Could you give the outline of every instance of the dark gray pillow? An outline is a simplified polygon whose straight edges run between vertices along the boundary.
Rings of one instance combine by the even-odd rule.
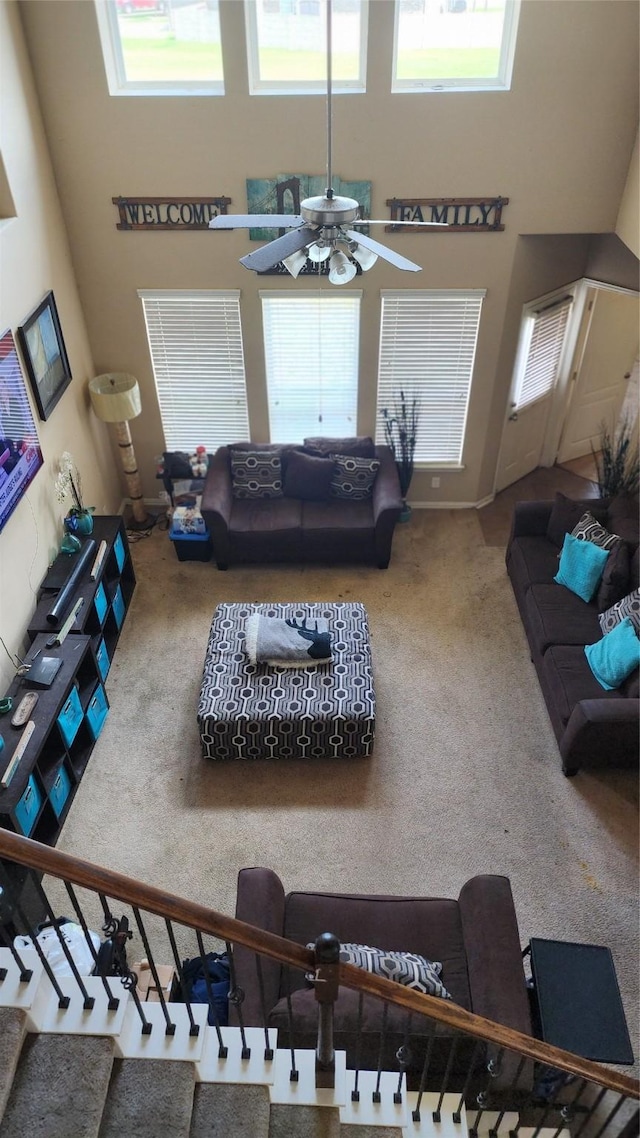
[[[602,631],[605,635],[625,619],[629,617],[636,631],[640,636],[640,589],[636,588],[606,611],[601,613],[598,618]]]
[[[304,445],[310,452],[324,456],[336,454],[367,458],[375,458],[375,445],[372,438],[368,436],[356,436],[358,437],[340,438],[316,437],[304,439]]]
[[[380,464],[379,460],[336,454],[334,458],[334,469],[331,482],[331,497],[336,498],[356,501],[371,497],[373,486]]]
[[[292,451],[289,456],[284,481],[284,494],[289,497],[312,501],[323,501],[329,498],[334,465],[333,459],[308,454],[302,451]]]
[[[588,509],[581,517],[579,521],[571,532],[579,540],[588,540],[600,547],[608,550],[612,550],[616,544],[622,540],[618,535],[610,532],[601,524],[597,520]]]
[[[237,450],[231,449],[230,456],[233,497],[240,499],[269,499],[282,497],[281,456],[279,450]]]
[[[578,523],[587,508],[597,521],[604,525],[607,514],[607,506],[600,504],[597,499],[593,501],[585,500],[573,500],[561,493],[557,491],[547,526],[547,536],[558,548],[562,548],[565,534],[570,533]]]

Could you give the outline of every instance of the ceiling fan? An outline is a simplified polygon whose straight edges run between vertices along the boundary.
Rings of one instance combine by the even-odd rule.
[[[332,139],[331,106],[332,101],[331,42],[332,0],[326,0],[327,64],[327,187],[324,195],[305,199],[300,204],[300,214],[277,214],[219,215],[208,222],[211,229],[255,228],[260,227],[285,228],[291,231],[239,259],[242,265],[257,272],[264,272],[282,262],[292,276],[297,277],[308,258],[317,263],[329,260],[329,282],[342,285],[353,279],[357,272],[356,261],[364,271],[371,268],[380,257],[399,269],[416,272],[422,267],[351,227],[388,224],[388,220],[360,219],[359,204],[355,199],[335,195],[332,185]],[[394,220],[393,225],[431,226],[446,227],[446,222],[398,222]]]

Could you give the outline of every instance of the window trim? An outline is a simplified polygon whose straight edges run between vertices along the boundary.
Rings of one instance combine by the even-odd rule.
[[[221,96],[225,94],[224,80],[212,80],[208,82],[172,81],[168,80],[136,81],[127,80],[118,21],[118,15],[115,0],[94,0],[109,94],[115,97],[142,97]],[[221,54],[224,76],[224,50]]]
[[[513,414],[533,407],[543,399],[552,398],[563,380],[572,348],[571,344],[572,314],[575,310],[576,300],[576,285],[569,285],[526,303],[522,309],[518,342],[514,364],[508,413]],[[558,356],[553,385],[534,399],[522,403],[522,391],[537,321],[545,312],[558,311],[563,308],[567,309],[567,315],[562,342]]]
[[[309,81],[297,80],[264,80],[260,78],[258,31],[256,0],[244,0],[244,14],[249,94],[253,96],[326,95],[327,87],[326,79]],[[332,94],[361,94],[366,92],[369,9],[369,0],[360,0],[361,8],[360,27],[359,74],[358,80],[338,80],[332,75]]]
[[[465,81],[458,78],[430,80],[413,78],[401,79],[397,78],[397,58],[399,31],[400,7],[401,0],[394,0],[394,28],[392,62],[392,93],[404,93],[437,94],[457,92],[508,91],[511,87],[521,3],[521,0],[506,0],[503,30],[497,76],[488,78],[473,77]]]

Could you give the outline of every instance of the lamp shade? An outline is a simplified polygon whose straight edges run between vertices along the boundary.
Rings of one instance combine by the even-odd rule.
[[[308,256],[313,262],[320,263],[328,259],[332,252],[332,245],[328,243],[316,242],[309,246],[308,251]]]
[[[297,277],[306,264],[307,258],[306,252],[303,250],[296,251],[288,257],[283,259],[283,263],[288,272],[295,278]]]
[[[141,412],[141,404],[139,387],[137,379],[132,375],[125,373],[106,373],[96,377],[89,381],[89,389],[92,405],[97,417],[106,422],[125,422],[138,416]]]
[[[356,243],[355,246],[350,248],[351,255],[360,265],[363,271],[367,271],[377,262],[378,258],[376,253]]]
[[[329,261],[329,281],[333,284],[342,284],[347,283],[355,277],[357,270],[355,264],[343,253],[339,251],[332,254]]]

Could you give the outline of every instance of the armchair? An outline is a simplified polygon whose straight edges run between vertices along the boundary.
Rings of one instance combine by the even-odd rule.
[[[388,950],[415,952],[443,963],[442,980],[457,1005],[529,1035],[532,1031],[516,915],[509,880],[504,876],[484,875],[473,877],[464,885],[457,899],[305,892],[286,893],[278,876],[268,868],[243,868],[238,875],[236,918],[301,944],[311,943],[321,932],[333,932],[342,943],[356,942]],[[261,961],[267,1024],[279,1028],[280,1046],[288,1044],[287,984],[290,989],[296,1047],[316,1047],[317,1007],[313,990],[306,984],[304,976],[265,958]],[[248,1027],[264,1024],[254,953],[237,945],[234,952],[237,984],[246,993],[241,1012]],[[359,993],[342,987],[335,1007],[334,1030],[335,1048],[346,1050],[348,1064],[355,1063]],[[378,1068],[383,1002],[364,996],[359,1064],[365,1069]],[[383,1062],[395,1070],[395,1053],[405,1040],[406,1011],[389,1005]],[[411,1026],[411,1062],[407,1075],[420,1076],[431,1022],[414,1015]],[[439,1026],[430,1064],[431,1075],[441,1076],[450,1052],[450,1036]],[[456,1070],[467,1070],[474,1042],[466,1037],[456,1049]]]

